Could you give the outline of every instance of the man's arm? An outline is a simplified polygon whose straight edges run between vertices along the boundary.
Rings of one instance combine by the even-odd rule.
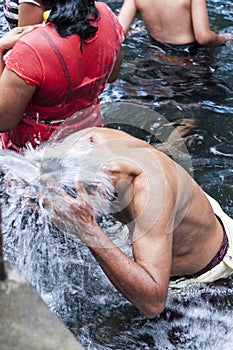
[[[145,211],[143,215],[139,215],[140,219],[136,226],[136,237],[134,234],[132,239],[134,260],[130,258],[116,246],[102,230],[97,223],[92,214],[92,210],[88,202],[88,196],[80,183],[77,188],[78,199],[73,198],[64,193],[63,189],[58,189],[57,184],[52,184],[52,191],[60,195],[61,201],[57,200],[53,195],[53,201],[45,199],[44,205],[53,207],[53,221],[58,229],[64,229],[70,233],[80,238],[81,241],[88,246],[94,256],[102,269],[114,286],[136,307],[148,318],[152,318],[163,311],[166,302],[170,272],[172,255],[171,251],[172,243],[172,233],[166,233],[167,225],[169,220],[167,206],[158,220],[151,220],[150,216],[150,212]],[[141,212],[141,205],[137,205],[137,201],[143,199],[142,204],[146,200],[138,195],[135,202],[135,210]],[[164,202],[160,205],[164,208]]]
[[[169,252],[169,261],[166,254],[163,253],[162,249],[156,250],[151,247],[159,242],[149,240],[150,232],[147,237],[140,238],[135,245],[134,252],[137,251],[134,261],[127,256],[117,247],[113,244],[103,232],[99,230],[97,234],[102,243],[106,244],[107,248],[96,246],[88,246],[104,272],[116,288],[136,307],[148,318],[152,318],[162,312],[165,306],[167,297],[169,276],[170,272],[170,249],[166,248],[166,252]],[[154,253],[156,255],[157,265],[156,263]]]
[[[192,20],[195,38],[198,43],[203,46],[213,48],[223,45],[225,42],[230,41],[232,40],[232,36],[229,34],[219,34],[211,30],[209,24],[208,13],[207,9],[206,0],[192,0]]]
[[[124,0],[124,2],[120,10],[118,17],[118,19],[124,29],[124,33],[125,37],[126,37],[130,28],[130,26],[132,23],[137,13],[137,8],[134,0]]]

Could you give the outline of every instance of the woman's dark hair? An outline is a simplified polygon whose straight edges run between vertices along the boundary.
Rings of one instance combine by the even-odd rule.
[[[50,13],[47,22],[53,22],[57,31],[62,37],[66,37],[73,34],[78,34],[83,41],[95,35],[98,28],[92,25],[91,22],[96,22],[99,17],[99,13],[97,9],[94,4],[94,0],[60,0],[56,1],[48,0],[42,0],[46,10],[50,10]]]

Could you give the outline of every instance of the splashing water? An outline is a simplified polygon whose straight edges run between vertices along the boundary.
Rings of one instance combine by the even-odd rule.
[[[86,247],[76,238],[65,232],[59,232],[51,223],[52,209],[43,207],[43,196],[50,196],[53,202],[62,200],[57,191],[50,193],[51,187],[41,180],[45,175],[54,176],[56,187],[63,186],[73,189],[75,176],[86,161],[86,156],[91,147],[87,140],[77,143],[72,137],[63,142],[58,142],[37,150],[26,151],[25,156],[9,151],[0,151],[0,168],[3,173],[2,179],[3,225],[4,246],[5,258],[17,266],[36,289],[49,306],[64,322],[86,349],[97,350],[120,349],[157,349],[161,350],[186,349],[220,349],[230,350],[233,339],[232,314],[233,295],[231,279],[208,286],[200,286],[190,287],[181,291],[170,291],[164,312],[152,320],[147,320],[127,301],[115,290]],[[86,167],[81,177],[86,183],[103,184],[108,195],[112,190],[106,174],[97,173],[99,177],[93,177],[93,168],[88,175]],[[131,257],[131,246],[129,241],[121,249]],[[101,213],[96,206],[96,214]]]
[[[64,192],[58,190],[64,188],[79,199],[79,195],[75,191],[75,179],[80,173],[82,182],[90,191],[93,187],[91,203],[94,215],[97,217],[107,210],[113,188],[107,174],[100,170],[94,173],[93,167],[84,166],[87,162],[86,155],[91,151],[92,147],[89,141],[84,139],[76,143],[72,138],[66,138],[66,143],[60,142],[53,144],[48,144],[43,148],[35,150],[27,150],[24,156],[8,150],[0,150],[0,162],[3,210],[2,209],[3,222],[2,227],[3,233],[5,258],[14,264],[25,274],[27,278],[43,296],[55,289],[57,299],[61,301],[69,282],[67,276],[67,286],[64,286],[64,280],[59,281],[64,272],[72,261],[77,265],[81,262],[83,263],[82,252],[79,256],[78,248],[81,244],[78,238],[69,235],[69,225],[63,232],[59,232],[52,224],[53,210],[53,204],[61,206],[64,212],[70,210],[63,197]],[[50,207],[44,206],[44,198],[49,199]],[[75,257],[69,255],[75,249]],[[100,191],[94,191],[97,185]],[[46,179],[53,179],[52,184]],[[64,260],[60,257],[64,255]]]

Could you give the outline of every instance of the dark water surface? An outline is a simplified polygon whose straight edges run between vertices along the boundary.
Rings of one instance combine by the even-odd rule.
[[[39,292],[50,307],[64,322],[86,349],[95,350],[165,350],[198,349],[231,350],[233,342],[233,291],[231,278],[205,286],[190,287],[181,291],[170,291],[166,308],[161,315],[152,320],[145,320],[139,312],[117,292],[102,272],[87,248],[68,237],[47,231],[48,227],[42,223],[35,228],[35,219],[32,215],[29,219],[19,199],[15,209],[14,221],[6,209],[6,217],[10,218],[4,228],[6,257],[20,268]],[[134,23],[131,35],[123,44],[124,59],[119,80],[107,87],[101,97],[105,121],[135,134],[142,128],[147,131],[142,135],[150,141],[152,134],[158,142],[163,141],[177,145],[177,137],[174,138],[174,130],[178,130],[185,143],[185,152],[179,153],[179,147],[174,151],[180,162],[188,160],[193,176],[206,192],[217,199],[227,213],[233,217],[233,84],[233,65],[232,61],[233,43],[216,49],[206,61],[206,55],[180,65],[160,59],[151,48],[141,18],[137,17]],[[233,3],[228,0],[223,2],[212,0],[207,2],[212,28],[216,30],[233,31],[232,18]],[[117,13],[123,1],[105,1]],[[126,244],[121,247],[130,255],[130,245],[126,236]],[[1,12],[0,25],[2,32],[6,30],[4,19]]]

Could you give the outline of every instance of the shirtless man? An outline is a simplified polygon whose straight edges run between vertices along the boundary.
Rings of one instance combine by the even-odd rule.
[[[204,47],[214,48],[222,45],[228,41],[232,40],[232,34],[218,34],[210,29],[209,24],[206,0],[177,0],[179,1],[169,0],[158,1],[154,0],[124,0],[118,18],[124,28],[126,37],[131,24],[138,11],[140,13],[150,36],[158,42],[176,45],[184,45],[194,43],[196,43]]]
[[[122,131],[105,128],[91,128],[74,133],[63,141],[64,147],[58,149],[59,158],[62,153],[65,159],[74,147],[74,155],[78,153],[76,145],[81,144],[86,155],[79,159],[81,165],[75,181],[77,194],[77,198],[72,197],[59,188],[57,181],[51,184],[52,195],[50,200],[44,205],[53,206],[54,223],[59,229],[66,230],[68,225],[70,233],[79,237],[83,243],[87,245],[95,258],[105,273],[118,290],[148,318],[152,318],[163,311],[166,303],[169,285],[179,287],[186,284],[200,282],[208,282],[230,275],[233,271],[230,251],[233,246],[233,220],[223,212],[218,203],[212,198],[208,196],[185,170],[166,155],[145,142],[133,137]],[[99,178],[98,171],[102,171],[109,177],[109,181],[114,186],[111,202],[113,216],[128,226],[131,236],[132,244],[133,260],[124,253],[103,231],[98,224],[93,212],[92,197],[98,194],[97,201],[107,190],[106,185],[99,183],[91,195],[90,186],[86,183]],[[49,149],[43,153],[51,158]],[[60,196],[60,201],[55,198],[54,192]],[[72,171],[74,162],[69,160],[66,164],[72,164]],[[65,167],[62,171],[63,177],[66,172]]]

